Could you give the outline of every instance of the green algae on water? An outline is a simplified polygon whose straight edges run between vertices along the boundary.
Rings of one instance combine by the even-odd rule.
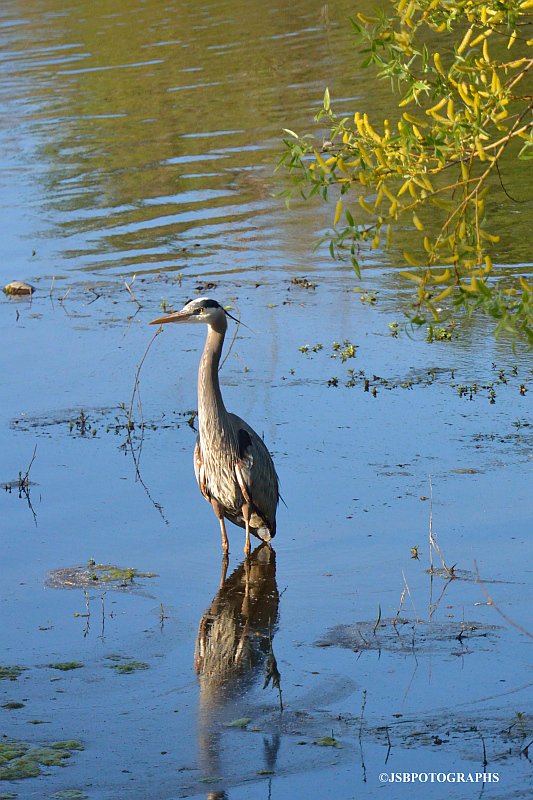
[[[73,661],[71,662],[63,662],[52,664],[48,664],[48,667],[59,670],[66,671],[77,669],[84,667],[84,663]]]
[[[16,740],[7,739],[0,742],[0,780],[18,780],[31,777],[38,777],[41,773],[41,766],[63,766],[65,761],[71,757],[71,750],[84,749],[80,742],[76,740],[69,740],[39,747],[31,747],[27,744]]]
[[[317,740],[316,744],[323,747],[327,747],[328,746],[338,748],[340,749],[342,747],[340,743],[334,738],[329,736],[325,736]]]
[[[52,800],[86,800],[89,796],[81,791],[76,789],[70,789],[66,790],[59,791],[50,796]]]
[[[246,727],[251,720],[250,718],[240,718],[233,721],[224,723],[225,727],[242,727],[240,728]]]
[[[14,680],[19,677],[26,668],[16,665],[11,666],[0,666],[0,680]]]
[[[25,704],[20,702],[12,701],[11,701],[4,703],[1,707],[5,709],[19,709],[25,707]]]
[[[78,740],[64,740],[51,745],[51,748],[58,749],[72,750],[83,751],[84,747],[82,743]]]
[[[116,670],[117,673],[123,674],[132,673],[138,670],[144,670],[149,669],[149,665],[145,662],[139,661],[129,661],[129,662],[118,664],[114,664],[109,668]]]

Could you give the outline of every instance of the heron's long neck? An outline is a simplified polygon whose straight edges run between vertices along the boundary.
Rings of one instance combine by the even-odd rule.
[[[209,430],[210,434],[224,427],[227,414],[221,394],[218,373],[219,364],[225,336],[225,328],[217,330],[208,325],[208,333],[199,369],[198,380],[198,417],[201,440],[205,441]]]

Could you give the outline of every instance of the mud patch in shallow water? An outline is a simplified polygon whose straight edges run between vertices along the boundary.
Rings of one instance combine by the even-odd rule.
[[[367,650],[386,651],[397,654],[421,654],[425,653],[459,655],[470,651],[465,648],[473,646],[473,642],[484,648],[496,643],[498,637],[496,632],[504,629],[500,627],[477,622],[432,622],[414,621],[403,618],[382,619],[376,627],[376,621],[364,621],[337,626],[328,631],[323,638],[316,642],[317,647],[337,647],[358,652]]]

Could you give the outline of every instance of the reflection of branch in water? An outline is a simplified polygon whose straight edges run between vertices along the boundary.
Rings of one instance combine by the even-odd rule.
[[[364,690],[363,695],[363,700],[360,719],[359,732],[358,736],[360,749],[361,761],[363,772],[363,782],[366,783],[366,767],[364,757],[362,742],[362,730],[364,718],[364,713],[366,705],[367,692],[368,691]]]
[[[478,582],[483,592],[487,598],[489,603],[497,612],[504,619],[511,625],[519,630],[527,636],[533,640],[533,635],[521,626],[514,622],[502,612],[494,602],[484,587],[481,581],[477,565],[478,564],[474,561],[476,572]]]
[[[272,689],[277,688],[279,693],[280,712],[283,712],[283,708],[282,695],[280,683],[281,677],[277,666],[277,662],[273,651],[270,624],[270,619],[269,622],[269,647],[270,649],[267,658],[265,668],[265,681],[263,687],[263,689],[267,688],[271,681],[272,683]]]

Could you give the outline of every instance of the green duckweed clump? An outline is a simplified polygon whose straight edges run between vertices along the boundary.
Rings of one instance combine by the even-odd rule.
[[[39,776],[41,772],[41,766],[62,766],[71,755],[71,750],[83,750],[81,743],[76,740],[69,740],[42,747],[32,747],[26,743],[11,739],[0,740],[0,780],[17,780]]]
[[[141,661],[129,661],[129,662],[117,664],[113,664],[110,668],[115,670],[119,674],[125,674],[132,673],[138,670],[144,670],[149,669],[149,664]]]
[[[11,666],[0,666],[0,680],[15,680],[21,675],[25,668],[17,665]]]

